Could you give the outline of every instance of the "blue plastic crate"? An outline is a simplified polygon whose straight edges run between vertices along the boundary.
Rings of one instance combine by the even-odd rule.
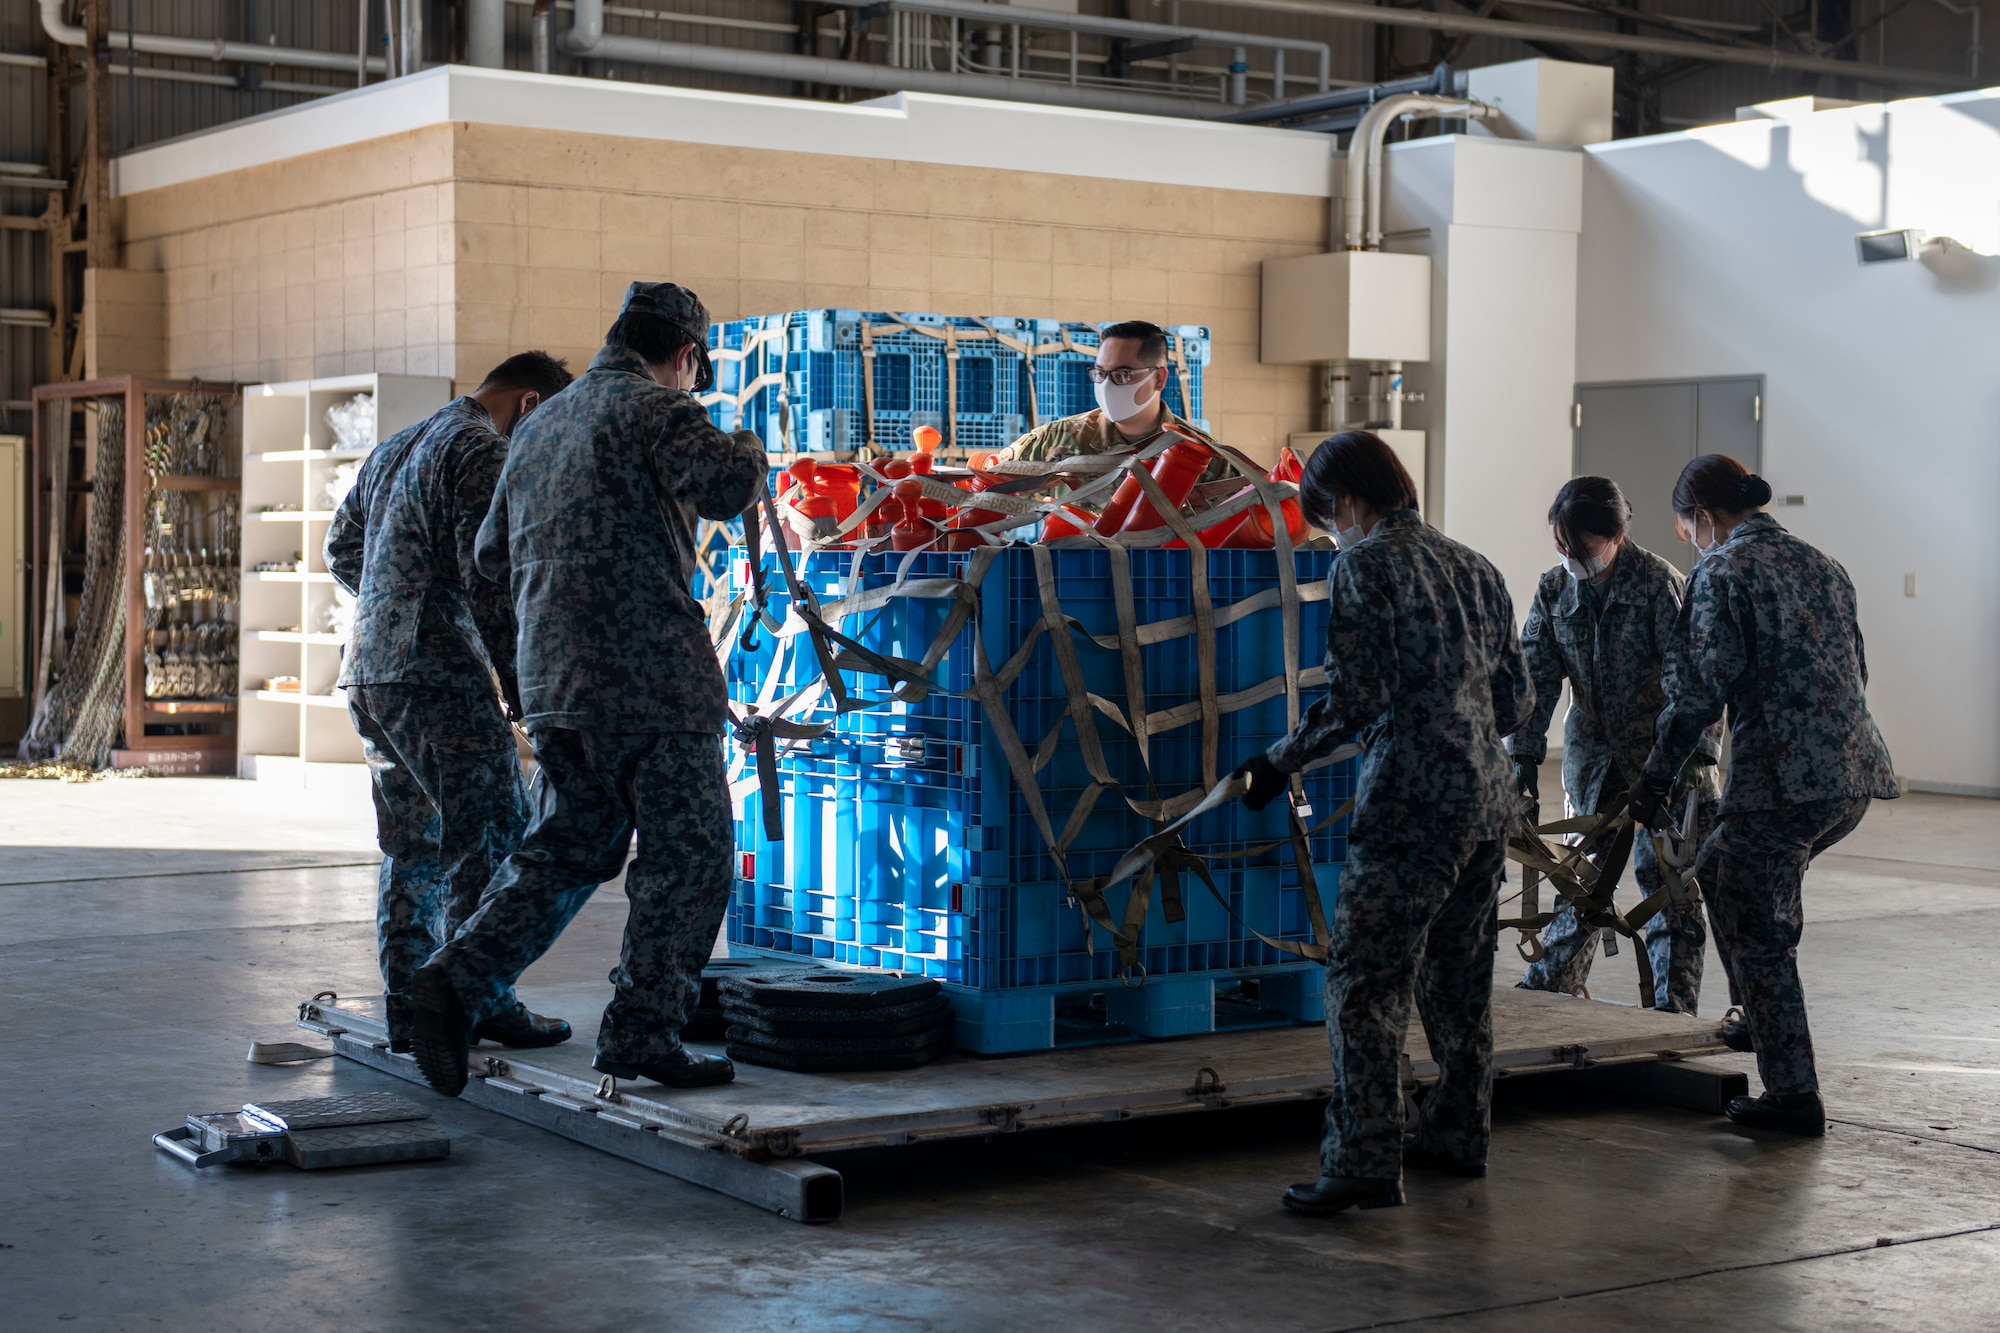
[[[979,616],[961,630],[932,677],[938,690],[917,703],[842,715],[823,738],[786,748],[779,759],[786,840],[764,839],[759,794],[751,790],[739,806],[738,849],[746,857],[728,927],[732,946],[853,966],[897,968],[935,977],[952,987],[971,1049],[1021,1049],[977,1043],[1055,1024],[1055,997],[1122,986],[1114,941],[1066,901],[1061,874],[1005,761],[992,718],[961,692],[972,685],[974,635],[985,635],[990,661],[1004,663],[1041,614],[1030,549],[1001,551],[982,586]],[[1307,939],[1305,900],[1287,847],[1244,858],[1226,855],[1285,839],[1282,809],[1254,813],[1234,803],[1197,819],[1184,834],[1245,924],[1276,938]],[[1304,964],[1256,939],[1191,874],[1181,877],[1186,921],[1166,923],[1158,888],[1138,948],[1149,990],[1160,978],[1199,977],[1211,984],[1298,971]],[[1281,673],[1283,653],[1277,609],[1260,610],[1217,630],[1217,691],[1228,695]],[[728,668],[730,694],[740,702],[789,694],[819,672],[808,641],[761,634],[756,653],[733,652]],[[1107,791],[1069,846],[1064,863],[1072,879],[1103,874],[1154,827]],[[847,624],[846,632],[878,651],[919,658],[933,639],[951,604],[945,599],[900,598]],[[1045,635],[1004,698],[1006,716],[1030,750],[1068,707],[1050,638]],[[1101,633],[1115,628],[1107,552],[1052,551],[1062,611]],[[1136,609],[1141,624],[1188,614],[1188,551],[1131,552]],[[1288,730],[1283,694],[1221,717],[1217,765],[1221,773]],[[1198,697],[1192,638],[1147,646],[1148,706],[1156,711]],[[1208,552],[1211,590],[1219,609],[1277,584],[1275,552]],[[1151,737],[1151,771],[1163,795],[1202,783],[1200,723]],[[1089,780],[1078,745],[1067,736],[1035,785],[1060,830]],[[1076,638],[1078,658],[1091,691],[1121,703],[1125,692],[1120,656]],[[854,555],[822,551],[804,561],[802,579],[826,602],[848,586]],[[1345,854],[1344,825],[1317,830],[1310,841],[1316,881],[1329,904]],[[1305,786],[1318,823],[1348,797],[1353,773],[1345,763],[1308,774]],[[1144,775],[1136,743],[1100,717],[1099,733],[1110,774],[1137,787]],[[1272,1021],[1314,1017],[1311,985],[1273,988]],[[1326,632],[1323,602],[1301,605],[1300,659],[1316,660]],[[962,574],[970,556],[928,552],[911,563],[912,578]],[[1120,1012],[1145,1013],[1144,1023],[1112,1022],[1106,1030],[1157,1036],[1175,1021],[1125,997]],[[1302,586],[1325,578],[1331,553],[1295,552],[1295,572]],[[865,556],[859,588],[892,580],[901,557]],[[994,991],[1047,992],[1012,1018],[996,1017]],[[857,695],[881,696],[885,680],[854,673],[846,681]],[[783,616],[783,583],[772,562],[773,613]],[[1121,916],[1130,886],[1112,890],[1111,912]],[[740,552],[730,564],[738,587],[749,572]]]
[[[711,325],[718,383],[702,399],[721,428],[754,430],[773,452],[847,453],[872,438],[878,449],[907,450],[914,430],[929,425],[947,436],[950,446],[972,452],[1004,448],[1038,423],[1090,410],[1095,402],[1087,371],[1099,339],[1096,325],[1005,317],[985,318],[822,309],[768,315]],[[1174,353],[1166,400],[1181,415],[1202,423],[1202,376],[1210,354],[1207,328],[1178,325],[1169,331]],[[862,331],[865,325],[873,353],[874,418],[872,436],[864,430]],[[957,356],[955,413],[945,341],[917,330],[950,328]]]

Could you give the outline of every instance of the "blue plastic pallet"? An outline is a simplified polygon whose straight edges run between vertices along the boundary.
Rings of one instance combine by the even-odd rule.
[[[718,358],[716,388],[702,398],[719,427],[755,430],[773,452],[847,453],[865,444],[862,327],[867,325],[872,349],[874,404],[872,440],[879,449],[908,450],[913,431],[926,425],[941,431],[953,447],[970,451],[1004,448],[1037,424],[1092,409],[1095,398],[1087,374],[1099,336],[1095,325],[1007,317],[979,318],[821,308],[712,324],[709,344],[719,350],[755,349],[743,359]],[[1211,353],[1207,328],[1179,325],[1168,331],[1175,351],[1166,399],[1178,413],[1202,425],[1202,376]],[[952,415],[946,342],[916,330],[951,328],[957,355],[956,413]],[[1031,357],[1004,342],[1057,349]],[[768,376],[772,381],[746,397],[745,389]]]
[[[974,634],[985,634],[991,661],[1004,662],[1041,614],[1029,549],[1001,551],[983,583],[980,616],[962,630],[933,677],[940,690],[917,704],[842,716],[826,738],[785,751],[779,764],[787,839],[764,840],[759,793],[749,793],[738,811],[739,876],[728,924],[732,947],[933,976],[952,988],[969,1050],[1037,1049],[1056,1039],[1050,1026],[1067,996],[1121,993],[1106,1031],[1157,1036],[1213,1007],[1214,986],[1301,971],[1304,963],[1263,943],[1229,916],[1192,874],[1181,877],[1186,920],[1167,923],[1159,885],[1139,941],[1145,991],[1190,978],[1177,1019],[1152,1010],[1165,999],[1127,996],[1113,940],[1066,901],[1060,875],[979,705],[947,692],[971,686]],[[1234,803],[1197,819],[1185,833],[1189,847],[1209,857],[1216,882],[1247,926],[1280,939],[1309,939],[1303,896],[1287,848],[1236,859],[1223,855],[1283,841],[1287,828],[1280,808],[1254,814]],[[1282,643],[1276,608],[1253,613],[1218,632],[1218,692],[1230,694],[1281,673]],[[1106,792],[1069,847],[1065,865],[1073,878],[1103,874],[1154,827]],[[878,651],[920,657],[944,617],[947,602],[902,597],[848,625],[847,632]],[[1005,697],[1006,713],[1030,749],[1068,706],[1047,635]],[[728,668],[732,697],[754,700],[775,673],[781,696],[814,678],[818,667],[803,636],[781,644],[765,633],[756,654],[735,653]],[[1062,610],[1103,633],[1115,626],[1106,552],[1053,551]],[[1188,551],[1133,551],[1134,594],[1141,623],[1187,614]],[[1287,731],[1283,695],[1222,717],[1218,769],[1227,769]],[[1191,639],[1147,647],[1148,706],[1157,711],[1197,696]],[[1211,590],[1219,607],[1276,584],[1275,552],[1208,552]],[[1201,782],[1199,723],[1151,738],[1152,771],[1162,791],[1177,792]],[[1089,779],[1074,741],[1067,738],[1036,782],[1059,830]],[[1125,692],[1120,657],[1077,638],[1077,651],[1090,690],[1120,702]],[[1310,843],[1320,897],[1330,905],[1345,855],[1344,825],[1318,830]],[[1332,812],[1351,790],[1348,764],[1310,773],[1305,784],[1316,822]],[[852,568],[852,554],[825,551],[806,560],[804,578],[823,599],[837,596]],[[1143,774],[1135,743],[1100,718],[1099,734],[1111,774],[1136,785]],[[1323,603],[1301,606],[1300,657],[1314,660],[1326,635]],[[912,577],[951,577],[971,557],[927,552],[912,564]],[[1272,1021],[1313,1020],[1315,1000],[1266,1001]],[[1331,553],[1296,552],[1295,571],[1302,584],[1325,578]],[[900,557],[866,556],[860,587],[892,579]],[[879,695],[885,681],[850,674],[850,689]],[[1111,912],[1121,917],[1128,888],[1112,890]],[[748,572],[739,555],[730,567],[739,586]]]

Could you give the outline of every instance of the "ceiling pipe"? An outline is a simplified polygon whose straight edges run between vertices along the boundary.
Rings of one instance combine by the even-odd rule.
[[[1223,118],[1229,123],[1262,124],[1319,115],[1340,110],[1368,108],[1389,95],[1403,93],[1427,93],[1449,96],[1454,90],[1454,73],[1449,64],[1441,63],[1428,74],[1407,79],[1265,103],[1232,113]]]
[[[1425,94],[1396,94],[1383,99],[1370,108],[1357,125],[1345,161],[1345,243],[1348,250],[1380,250],[1383,141],[1390,123],[1409,115],[1425,115],[1446,118],[1483,119],[1495,114],[1495,108],[1468,99],[1439,97]]]
[[[110,46],[158,56],[333,70],[349,74],[355,70],[356,58],[349,54],[212,39],[170,37],[112,31],[108,38]],[[88,45],[85,29],[63,21],[61,0],[39,0],[42,27],[49,39],[65,46],[81,48]],[[379,57],[370,57],[366,63],[371,72],[387,73],[387,63]]]
[[[1344,0],[1203,0],[1220,6],[1315,16],[1386,26],[1495,37],[1526,42],[1554,42],[1619,52],[1662,55],[1777,70],[1834,75],[1884,85],[1936,91],[1956,91],[1968,86],[1964,75],[1839,60],[1748,45],[1730,45],[1611,32],[1590,28],[1530,23],[1375,6]]]
[[[1328,43],[1312,39],[1201,28],[1178,24],[1163,24],[1110,17],[989,4],[982,0],[887,0],[890,11],[960,18],[981,25],[1012,25],[1111,37],[1168,39],[1191,37],[1203,45],[1232,49],[1240,47],[1307,52],[1317,58],[1317,88],[1324,93],[1331,84],[1331,49]],[[852,9],[869,7],[872,0],[831,0],[833,4]]]
[[[576,0],[573,26],[562,34],[560,47],[571,55],[746,77],[895,92],[911,91],[1131,113],[1211,120],[1232,109],[1225,104],[1011,77],[926,70],[791,54],[711,46],[603,33],[603,0]]]

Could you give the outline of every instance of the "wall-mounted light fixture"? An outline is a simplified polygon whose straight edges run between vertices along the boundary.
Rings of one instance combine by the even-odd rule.
[[[1857,234],[1855,238],[1857,261],[1863,265],[1920,259],[1924,254],[1945,254],[1965,247],[1948,236],[1931,236],[1918,229],[1890,229]]]

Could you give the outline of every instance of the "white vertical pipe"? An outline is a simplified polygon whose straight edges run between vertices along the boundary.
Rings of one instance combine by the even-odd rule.
[[[505,67],[505,0],[467,0],[467,60],[474,67],[498,69]]]

